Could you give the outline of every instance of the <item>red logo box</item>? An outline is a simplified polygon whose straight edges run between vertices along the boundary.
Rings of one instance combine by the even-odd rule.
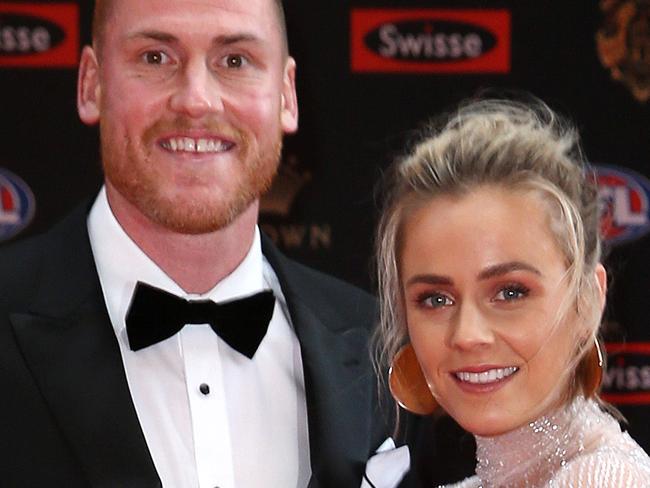
[[[351,14],[351,71],[362,73],[509,73],[511,68],[511,12],[503,9],[352,9]]]
[[[77,67],[80,40],[79,25],[79,6],[74,3],[58,3],[52,4],[30,3],[0,3],[0,67]]]
[[[617,405],[650,405],[650,342],[631,342],[629,343],[607,343],[606,348],[608,356],[608,364],[603,379],[603,388],[601,396],[604,400]]]

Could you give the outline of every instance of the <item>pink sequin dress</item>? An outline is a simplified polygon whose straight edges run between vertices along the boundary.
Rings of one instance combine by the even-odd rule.
[[[477,448],[477,462],[476,475],[446,488],[650,488],[650,459],[643,449],[626,433],[621,431],[618,422],[593,401],[579,397],[567,406],[551,415],[543,417],[512,432],[489,438],[476,436]]]

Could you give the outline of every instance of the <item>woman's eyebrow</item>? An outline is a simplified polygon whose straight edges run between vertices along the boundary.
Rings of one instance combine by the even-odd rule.
[[[419,274],[413,276],[407,280],[406,285],[407,286],[418,283],[430,284],[443,285],[453,285],[453,280],[449,277],[441,275],[431,274]]]
[[[527,271],[535,274],[541,277],[542,273],[538,269],[531,265],[520,261],[514,261],[510,262],[502,263],[490,266],[480,272],[478,275],[478,280],[484,280],[499,276],[515,271]]]

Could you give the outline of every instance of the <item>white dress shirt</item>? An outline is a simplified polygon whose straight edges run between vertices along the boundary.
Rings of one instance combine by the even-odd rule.
[[[286,303],[275,274],[262,255],[259,232],[257,228],[252,246],[241,265],[203,296],[187,294],[136,246],[114,218],[103,187],[88,217],[88,227],[91,244],[108,312],[118,340],[129,387],[151,456],[164,487],[169,488],[302,488],[307,486],[310,476],[308,431],[303,371],[299,343],[291,325]],[[271,288],[276,296],[276,306],[267,333],[252,360],[234,350],[218,337],[207,324],[188,324],[177,334],[161,342],[135,352],[129,348],[124,320],[137,280],[186,298],[209,299],[218,302],[249,295]],[[200,385],[208,385],[209,394],[202,393]]]
[[[366,464],[366,470],[362,481],[361,488],[396,488],[408,471],[410,467],[410,455],[408,446],[403,446],[396,448],[392,438],[388,438],[382,444]]]

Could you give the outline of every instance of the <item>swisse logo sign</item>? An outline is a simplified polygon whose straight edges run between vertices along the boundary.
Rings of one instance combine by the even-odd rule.
[[[650,343],[608,343],[606,347],[608,355],[608,366],[603,376],[602,395],[605,400],[611,403],[619,405],[650,405]]]
[[[476,58],[493,48],[496,43],[496,38],[489,31],[457,22],[435,21],[411,21],[383,25],[378,29],[367,34],[365,38],[365,44],[373,51],[387,58],[425,63],[450,61]]]
[[[474,73],[506,73],[510,71],[511,57],[511,12],[504,10],[400,10],[354,9],[351,13],[351,68],[353,72],[385,72]]]
[[[0,3],[0,66],[9,67],[76,67],[79,48],[79,5],[70,3],[43,4],[29,3]]]
[[[601,219],[601,232],[605,240],[610,244],[621,244],[641,237],[650,231],[650,182],[643,176],[631,170],[612,166],[595,166],[600,202],[602,210]]]

